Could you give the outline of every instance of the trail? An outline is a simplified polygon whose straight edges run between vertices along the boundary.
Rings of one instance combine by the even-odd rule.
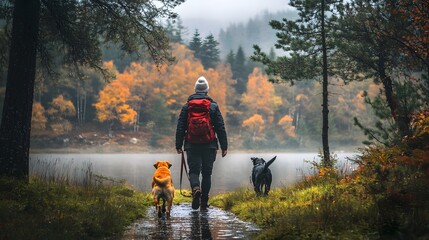
[[[150,207],[148,210],[147,218],[139,220],[131,225],[128,230],[124,233],[122,240],[143,239],[165,240],[182,239],[250,239],[256,236],[260,230],[255,225],[240,220],[233,214],[211,206],[207,212],[201,212],[198,210],[191,210],[191,203],[183,203],[178,205],[173,205],[170,219],[158,218],[154,207]]]

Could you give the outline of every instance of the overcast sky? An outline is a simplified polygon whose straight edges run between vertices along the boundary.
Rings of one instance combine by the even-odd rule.
[[[200,33],[211,33],[217,36],[219,30],[222,28],[226,29],[226,27],[232,23],[246,23],[251,18],[253,18],[264,11],[267,11],[275,13],[279,11],[284,11],[290,9],[288,5],[288,0],[186,0],[185,2],[175,9],[175,10],[179,15],[183,22],[183,24],[192,34],[197,28]]]

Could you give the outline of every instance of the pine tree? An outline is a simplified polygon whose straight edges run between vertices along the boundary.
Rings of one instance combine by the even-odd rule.
[[[415,29],[412,18],[414,14],[402,6],[409,1],[399,1],[376,0],[372,1],[362,0],[356,0],[345,5],[342,16],[339,20],[341,30],[336,33],[338,40],[337,65],[339,75],[348,80],[360,80],[373,79],[377,83],[381,83],[383,87],[383,98],[366,101],[373,106],[377,116],[382,120],[375,128],[380,130],[379,133],[372,132],[373,138],[377,135],[385,135],[385,130],[381,130],[381,122],[388,122],[393,119],[395,127],[383,126],[393,132],[398,132],[395,137],[383,138],[384,143],[394,143],[411,134],[411,114],[415,113],[425,102],[420,95],[413,96],[413,91],[423,87],[408,83],[416,83],[413,75],[410,82],[409,72],[420,72],[425,65],[425,59],[419,54],[418,47],[414,48],[413,44],[421,45],[414,38],[424,27],[425,22],[421,16],[417,17],[419,24],[422,28]],[[370,129],[356,121],[357,126],[362,126],[365,133],[369,134]],[[383,107],[388,109],[390,116],[385,116]],[[412,5],[417,6],[425,1],[415,1]],[[411,96],[419,98],[420,105]],[[419,79],[424,80],[423,75]],[[414,88],[411,92],[408,88]]]
[[[226,59],[226,63],[230,65],[230,66],[232,70],[235,66],[235,54],[233,50],[229,50],[231,51],[227,54]]]
[[[313,0],[291,0],[289,5],[297,9],[299,17],[295,20],[289,20],[285,17],[282,22],[275,20],[270,22],[271,27],[279,32],[277,34],[278,40],[275,48],[282,49],[290,54],[286,56],[278,57],[272,61],[267,54],[262,52],[259,46],[254,46],[255,52],[251,58],[262,63],[267,66],[266,72],[272,77],[271,80],[275,82],[281,82],[286,81],[292,83],[298,80],[317,80],[322,78],[322,134],[323,156],[322,160],[324,166],[332,166],[332,162],[330,158],[328,131],[329,126],[328,117],[329,112],[328,105],[328,53],[327,49],[335,49],[333,45],[327,46],[330,42],[328,38],[335,22],[337,13],[337,5],[341,4],[341,1],[333,2]]]
[[[236,86],[236,90],[238,94],[242,94],[246,90],[247,78],[247,76],[251,73],[246,71],[247,70],[246,65],[246,58],[242,47],[240,45],[239,47],[236,54],[234,68],[232,69],[233,73],[233,77],[237,82]]]
[[[191,42],[190,40],[189,46],[188,46],[190,50],[194,51],[194,56],[199,59],[201,59],[202,55],[201,57],[202,45],[203,45],[202,40],[198,31],[198,29],[196,29],[194,33]]]
[[[220,59],[220,51],[218,47],[219,44],[214,37],[213,34],[209,34],[204,40],[201,51],[201,60],[203,65],[206,69],[211,68],[216,68],[216,65],[219,63]]]
[[[168,19],[165,27],[166,31],[167,34],[171,42],[178,43],[183,43],[183,38],[182,36],[184,29],[183,23],[180,17],[175,18],[177,19],[171,20],[173,19]]]

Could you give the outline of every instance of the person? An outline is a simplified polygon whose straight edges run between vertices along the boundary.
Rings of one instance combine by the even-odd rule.
[[[182,154],[185,150],[187,157],[187,161],[189,168],[189,176],[192,193],[192,208],[194,209],[207,210],[208,206],[209,194],[211,186],[211,178],[214,162],[216,159],[216,155],[220,145],[222,158],[227,155],[228,143],[224,120],[218,105],[212,98],[208,96],[209,84],[205,77],[201,76],[196,82],[194,87],[195,93],[189,96],[187,103],[183,105],[179,117],[176,130],[176,150],[178,154]],[[210,121],[214,139],[207,143],[199,143],[191,142],[192,136],[188,137],[191,131],[188,131],[189,124],[188,120],[189,116],[188,114],[189,110],[190,102],[197,99],[206,99],[210,101],[209,108]],[[201,185],[200,182],[200,173],[201,175]]]

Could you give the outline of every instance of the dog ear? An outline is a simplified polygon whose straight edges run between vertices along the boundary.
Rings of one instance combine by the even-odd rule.
[[[171,163],[167,161],[168,167],[169,168],[171,168],[172,164]]]
[[[157,162],[153,165],[155,168],[156,170],[158,167],[159,162]]]
[[[271,161],[274,161],[275,160],[277,156],[276,156],[274,157],[269,161],[273,160]]]

